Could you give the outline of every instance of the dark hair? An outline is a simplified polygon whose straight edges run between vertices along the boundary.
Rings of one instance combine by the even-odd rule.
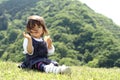
[[[28,22],[26,28],[27,32],[30,33],[30,30],[34,28],[36,25],[40,28],[41,27],[43,27],[44,32],[43,30],[43,35],[42,36],[46,34],[47,36],[48,32],[48,31],[46,27],[45,22],[43,18],[44,17],[42,17],[35,15],[31,15],[33,16],[28,17]]]

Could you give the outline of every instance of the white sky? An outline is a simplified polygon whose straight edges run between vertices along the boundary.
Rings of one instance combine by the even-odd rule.
[[[96,12],[104,15],[107,16],[107,17],[112,19],[113,21],[114,22],[118,25],[120,25],[120,1],[118,0],[80,0],[81,2],[86,4],[92,9]]]

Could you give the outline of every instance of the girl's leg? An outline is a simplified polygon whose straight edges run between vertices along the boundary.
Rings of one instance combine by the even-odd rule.
[[[42,62],[37,62],[39,63],[35,64],[35,68],[41,71],[42,72],[50,73],[61,74],[65,74],[63,73],[67,74],[65,73],[71,73],[71,72],[70,68],[64,65],[62,66],[57,66],[52,63],[51,63],[47,65],[46,64]]]
[[[57,63],[59,62],[53,61],[51,61],[51,63],[52,63],[56,66],[60,65]]]
[[[64,65],[60,66],[56,66],[52,63],[48,64],[50,65],[46,65],[44,66],[44,70],[46,73],[50,73],[61,74],[71,74],[71,69],[67,66]]]
[[[35,64],[35,69],[37,69],[41,71],[42,72],[44,72],[44,66],[47,65],[42,62],[39,62]]]

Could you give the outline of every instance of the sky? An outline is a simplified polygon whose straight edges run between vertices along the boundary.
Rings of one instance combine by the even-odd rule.
[[[120,2],[119,4],[120,1],[118,0],[80,0],[81,2],[86,4],[92,9],[96,12],[102,14],[111,19],[112,19],[115,24],[120,25]]]

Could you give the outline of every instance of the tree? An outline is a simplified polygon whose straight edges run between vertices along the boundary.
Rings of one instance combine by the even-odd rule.
[[[8,27],[8,21],[6,17],[7,16],[2,15],[4,16],[0,16],[0,30],[6,30]]]
[[[99,67],[109,67],[107,68],[111,67],[115,66],[114,65],[113,66],[114,62],[113,60],[106,57],[101,57],[98,62]]]
[[[115,63],[114,62],[114,66],[119,67],[120,67],[120,59],[117,59]]]

